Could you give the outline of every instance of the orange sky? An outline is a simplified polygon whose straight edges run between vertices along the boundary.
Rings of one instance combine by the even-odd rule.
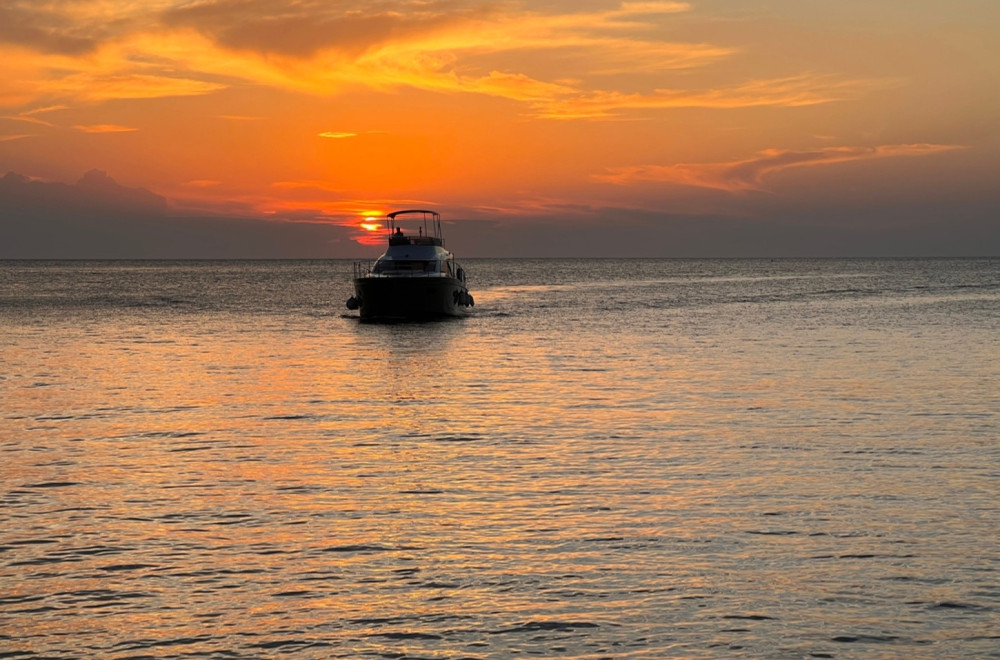
[[[997,223],[1000,115],[1000,4],[994,0],[650,1],[547,0],[543,2],[246,0],[7,0],[0,3],[0,174],[11,170],[35,180],[72,182],[96,167],[124,186],[145,188],[168,199],[172,215],[222,215],[360,225],[362,214],[418,205],[437,207],[449,221],[551,224],[649,223],[670,215],[809,223],[819,212],[828,224],[861,208],[880,208],[890,227],[916,207],[962,205],[965,219],[984,226]]]

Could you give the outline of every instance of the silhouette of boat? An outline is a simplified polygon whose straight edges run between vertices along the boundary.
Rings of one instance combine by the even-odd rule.
[[[385,221],[388,234],[388,248],[373,264],[358,262],[354,264],[354,294],[346,303],[348,309],[359,310],[361,320],[382,321],[420,320],[465,315],[475,301],[467,289],[464,269],[455,262],[454,255],[444,247],[440,216],[436,211],[417,209],[397,211],[387,214]],[[419,216],[416,235],[404,232],[396,220],[403,216]]]

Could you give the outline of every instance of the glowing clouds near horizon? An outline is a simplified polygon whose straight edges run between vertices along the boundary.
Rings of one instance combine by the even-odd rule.
[[[354,235],[353,239],[359,244],[368,247],[380,246],[385,244],[384,229],[381,224],[373,222],[362,222],[357,225],[362,231]]]
[[[681,164],[665,166],[653,165],[621,168],[609,173],[592,177],[595,181],[624,185],[632,185],[642,183],[661,183],[717,189],[733,192],[761,189],[764,178],[787,169],[895,157],[928,156],[963,149],[961,145],[914,144],[910,145],[884,145],[870,148],[862,147],[830,147],[801,152],[785,151],[774,149],[764,151],[751,159],[726,163]]]

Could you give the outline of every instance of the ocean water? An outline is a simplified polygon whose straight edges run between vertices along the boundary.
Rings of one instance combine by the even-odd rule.
[[[421,324],[363,325],[343,307],[350,288],[351,262],[1,262],[0,286],[0,658],[983,658],[1000,656],[1000,259],[940,260],[465,260],[477,305],[467,319]]]

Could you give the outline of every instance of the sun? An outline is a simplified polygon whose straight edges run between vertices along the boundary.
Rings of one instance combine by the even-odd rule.
[[[381,244],[382,236],[375,236],[375,234],[384,230],[384,226],[380,219],[384,214],[384,212],[371,210],[358,213],[361,217],[357,225],[363,231],[354,237],[355,241],[362,245],[372,246]]]
[[[370,210],[361,212],[361,221],[358,225],[367,232],[379,232],[383,227],[382,223],[378,219],[384,214],[380,211],[374,211]]]
[[[359,226],[367,232],[377,232],[381,230],[383,226],[379,219],[384,213],[380,211],[369,210],[360,212],[361,219]]]

